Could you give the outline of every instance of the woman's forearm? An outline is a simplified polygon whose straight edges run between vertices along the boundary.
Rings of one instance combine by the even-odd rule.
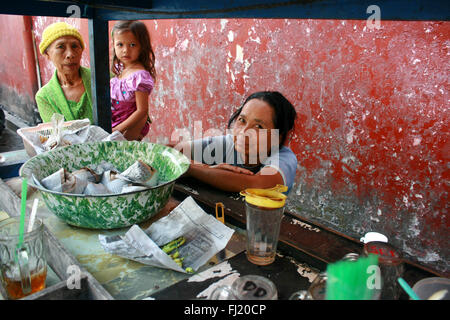
[[[197,179],[224,191],[235,192],[239,192],[247,188],[268,188],[280,183],[280,177],[282,185],[282,179],[279,174],[269,175],[262,175],[258,174],[252,175],[234,172],[227,170],[212,168],[206,165],[198,164],[191,164],[187,174],[189,176]]]
[[[247,188],[250,183],[246,179],[251,176],[244,177],[240,177],[244,175],[225,170],[211,168],[208,166],[191,164],[190,169],[189,167],[188,175],[201,181],[211,185],[219,189],[226,191],[234,192],[238,192]]]

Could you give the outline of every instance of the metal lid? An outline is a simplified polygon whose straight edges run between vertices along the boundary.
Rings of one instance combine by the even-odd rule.
[[[348,261],[357,261],[359,258],[359,254],[357,253],[349,253],[345,255],[341,260]]]
[[[364,245],[364,251],[365,255],[372,254],[378,255],[378,260],[380,264],[389,264],[396,265],[402,262],[402,258],[396,249],[388,243],[375,241],[376,242],[369,242]]]

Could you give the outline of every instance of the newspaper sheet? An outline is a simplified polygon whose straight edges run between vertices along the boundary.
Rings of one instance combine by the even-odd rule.
[[[23,132],[24,136],[26,137],[37,154],[39,154],[62,146],[100,141],[122,141],[126,140],[120,132],[116,131],[110,134],[100,127],[95,125],[90,125],[89,119],[77,120],[70,126],[64,128],[64,119],[62,115],[54,114],[52,118],[52,127],[41,132],[37,131]]]
[[[145,231],[135,224],[123,235],[109,236],[99,235],[99,240],[105,251],[110,253],[148,265],[164,268],[186,273],[186,268],[191,268],[196,271],[216,254],[225,248],[234,231],[204,211],[197,204],[192,197],[188,197],[175,208],[171,213],[155,222]],[[181,268],[167,253],[161,251],[160,247],[181,236],[187,240],[182,246],[178,248],[179,256],[184,258]]]

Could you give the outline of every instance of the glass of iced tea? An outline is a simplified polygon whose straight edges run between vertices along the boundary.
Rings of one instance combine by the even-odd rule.
[[[11,218],[0,221],[0,276],[3,288],[4,288],[9,299],[19,299],[39,291],[45,288],[45,284],[47,272],[46,253],[43,238],[43,223],[41,219],[36,219],[30,232],[25,232],[22,246],[18,248],[19,236],[19,220],[14,218]],[[28,222],[26,218],[24,226],[28,226]]]

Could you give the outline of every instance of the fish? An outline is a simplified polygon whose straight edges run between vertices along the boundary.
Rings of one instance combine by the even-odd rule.
[[[101,183],[107,187],[111,192],[112,193],[117,194],[122,193],[122,188],[130,183],[124,180],[117,177],[117,172],[113,170],[109,170],[105,172],[104,172],[102,176]]]
[[[42,180],[41,183],[42,186],[49,190],[58,192],[78,194],[82,194],[87,184],[86,180],[78,178],[74,175],[66,170],[65,168],[62,168],[57,171]]]
[[[117,172],[119,172],[119,170],[112,164],[106,161],[102,160],[99,164],[93,164],[89,166],[89,169],[93,170],[97,175],[102,176],[104,172],[108,171],[109,170]]]
[[[57,171],[41,180],[41,182],[42,186],[49,190],[60,192],[62,192],[62,185],[64,178],[64,172],[65,170],[66,169],[62,168]]]
[[[140,160],[138,160],[135,162],[123,172],[117,176],[126,181],[133,183],[150,187],[156,186],[158,181],[158,171],[151,166]]]
[[[70,172],[63,168],[46,177],[40,181],[33,176],[34,181],[37,185],[52,191],[75,194],[94,195],[118,194],[136,191],[141,191],[157,185],[158,181],[158,171],[151,166],[140,160],[138,160],[129,167],[122,173],[117,170],[114,165],[106,161],[86,167]]]
[[[91,169],[87,167],[84,167],[71,173],[79,179],[88,181],[89,182],[98,183],[100,180],[101,179],[99,175],[97,174]]]

